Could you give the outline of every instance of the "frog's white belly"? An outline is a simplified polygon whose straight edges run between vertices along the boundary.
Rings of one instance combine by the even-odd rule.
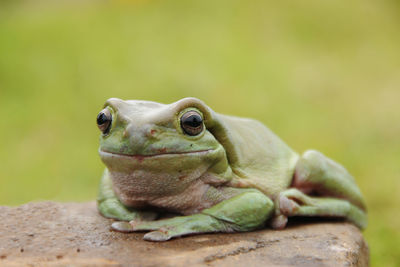
[[[184,174],[177,177],[171,177],[167,174],[161,174],[157,175],[139,171],[130,174],[114,172],[111,173],[111,177],[114,191],[122,203],[127,206],[135,208],[156,207],[184,214],[192,214],[197,213],[203,209],[208,208],[216,204],[216,200],[210,200],[205,197],[206,193],[209,189],[211,185],[205,184],[201,178],[202,174],[198,172],[193,172],[189,174]],[[179,180],[179,182],[170,182],[175,179]],[[165,181],[171,181],[168,183]]]

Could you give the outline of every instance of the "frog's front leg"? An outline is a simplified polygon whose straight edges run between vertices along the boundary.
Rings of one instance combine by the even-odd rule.
[[[201,213],[187,216],[181,216],[168,219],[146,222],[131,222],[129,226],[127,222],[115,222],[112,226],[115,230],[122,231],[151,231],[144,236],[144,240],[155,241],[165,241],[175,237],[192,234],[219,232],[250,231],[262,227],[272,214],[274,209],[274,204],[269,198],[262,193],[256,190],[248,190],[231,198],[221,202],[208,209],[204,209]]]
[[[129,221],[136,220],[141,221],[154,220],[157,216],[157,214],[153,212],[136,211],[123,205],[120,201],[116,196],[112,188],[112,185],[108,170],[106,169],[103,174],[100,184],[99,193],[97,199],[97,206],[99,211],[104,217],[111,218],[123,221]]]
[[[284,228],[287,221],[287,217],[294,216],[328,216],[341,217],[350,221],[362,229],[366,227],[367,223],[366,209],[362,195],[353,178],[344,167],[323,155],[319,152],[310,150],[304,153],[297,164],[296,167],[292,188],[280,193],[276,200],[276,216],[272,222],[273,228]]]

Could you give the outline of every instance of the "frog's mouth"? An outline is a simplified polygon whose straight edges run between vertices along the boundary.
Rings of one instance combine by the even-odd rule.
[[[203,173],[210,165],[214,164],[224,150],[218,149],[211,149],[187,151],[153,151],[157,153],[141,154],[129,154],[119,153],[119,151],[108,151],[103,149],[99,149],[99,154],[102,161],[110,171],[117,173],[128,173],[138,175],[141,177],[146,177],[149,173],[151,177],[157,173],[163,176],[170,176],[175,172],[174,178],[181,171],[194,171],[198,174],[200,168]]]
[[[112,157],[131,158],[135,159],[142,160],[146,158],[168,157],[178,156],[187,155],[185,156],[196,155],[202,155],[214,152],[215,151],[214,149],[210,149],[194,151],[185,151],[169,152],[153,154],[143,154],[145,155],[139,154],[126,154],[114,152],[107,151],[99,149],[99,153],[101,157]]]

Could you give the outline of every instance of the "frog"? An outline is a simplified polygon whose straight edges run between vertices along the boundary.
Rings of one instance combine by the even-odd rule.
[[[268,227],[279,230],[286,228],[289,217],[332,217],[348,221],[363,230],[367,225],[367,212],[364,198],[354,178],[343,166],[316,150],[308,150],[301,154],[294,151],[264,124],[256,120],[221,114],[216,112],[199,99],[187,97],[170,104],[139,100],[108,99],[97,117],[97,125],[100,131],[99,156],[106,167],[101,178],[97,200],[97,208],[101,215],[114,220],[110,226],[112,230],[125,233],[136,232],[145,232],[143,239],[149,241],[164,241],[183,236],[207,233],[217,233],[248,232]]]

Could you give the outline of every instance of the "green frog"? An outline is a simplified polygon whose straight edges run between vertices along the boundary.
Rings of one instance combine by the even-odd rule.
[[[366,206],[362,195],[354,179],[344,167],[317,151],[310,150],[300,155],[294,151],[268,128],[256,120],[224,115],[215,112],[202,101],[195,98],[185,98],[171,104],[163,104],[155,102],[112,98],[106,101],[104,108],[97,116],[97,125],[101,132],[99,154],[106,167],[102,177],[97,202],[99,211],[103,216],[117,220],[110,227],[119,232],[149,231],[143,236],[146,241],[165,241],[173,238],[192,234],[222,232],[238,232],[251,231],[268,225],[275,229],[284,229],[290,216],[320,216],[344,218],[362,229],[367,226]],[[165,212],[172,213],[176,216],[160,219],[159,215]]]

